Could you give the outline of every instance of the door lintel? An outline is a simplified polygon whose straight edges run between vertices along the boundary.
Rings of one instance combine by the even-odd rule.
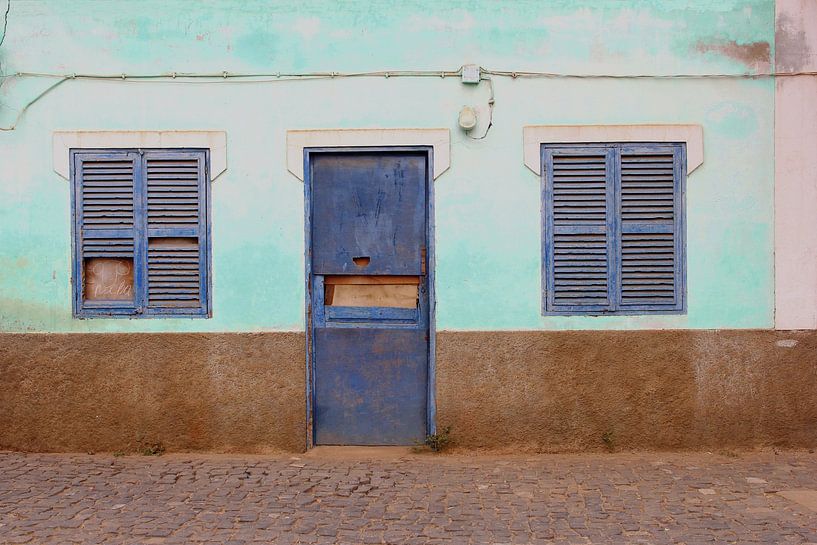
[[[287,169],[300,180],[304,182],[304,149],[309,148],[343,148],[362,147],[366,148],[411,147],[416,146],[431,147],[433,151],[433,179],[437,178],[450,167],[450,131],[446,128],[353,128],[351,129],[295,129],[287,131]]]

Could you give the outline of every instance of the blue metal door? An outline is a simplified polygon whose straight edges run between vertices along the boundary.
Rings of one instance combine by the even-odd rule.
[[[426,434],[429,362],[429,300],[427,240],[428,234],[428,153],[420,151],[309,152],[307,161],[310,226],[310,309],[314,444],[397,445],[420,442]]]

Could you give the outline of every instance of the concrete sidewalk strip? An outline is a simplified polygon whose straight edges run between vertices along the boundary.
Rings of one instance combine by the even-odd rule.
[[[778,494],[807,508],[817,513],[817,490],[790,490],[788,491],[780,491]]]
[[[817,543],[817,455],[801,452],[729,454],[679,453],[600,454],[564,455],[418,454],[409,449],[324,448],[301,455],[255,455],[167,454],[159,457],[98,455],[0,453],[0,544],[250,544],[514,544],[597,544]]]

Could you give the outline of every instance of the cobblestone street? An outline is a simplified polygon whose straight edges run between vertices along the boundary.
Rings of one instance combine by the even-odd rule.
[[[342,543],[515,543],[596,544],[607,543],[817,543],[817,503],[809,492],[788,495],[787,491],[817,490],[817,456],[808,453],[752,454],[731,457],[709,454],[643,454],[520,456],[400,455],[364,460],[332,455],[284,456],[166,455],[162,457],[1,453],[0,458],[0,543],[62,544],[67,543],[143,544]]]

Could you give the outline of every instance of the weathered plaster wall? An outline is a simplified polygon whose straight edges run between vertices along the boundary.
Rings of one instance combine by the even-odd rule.
[[[282,332],[273,334],[108,334],[0,334],[0,448],[33,451],[136,451],[142,445],[161,444],[171,451],[193,450],[251,452],[305,449],[305,359],[303,334]]]
[[[798,447],[817,446],[817,336],[813,332],[733,331],[551,332],[444,332],[439,335],[437,352],[438,424],[449,425],[458,444],[464,447],[520,447],[549,452],[582,451],[608,448],[603,438],[607,437],[615,448],[664,449],[751,447],[772,445]]]
[[[15,131],[0,134],[0,328],[5,331],[111,332],[303,330],[303,185],[285,169],[285,130],[302,128],[403,127],[449,127],[452,135],[451,168],[436,181],[437,327],[442,330],[633,329],[658,328],[767,328],[773,325],[773,83],[768,80],[603,80],[494,78],[496,102],[493,127],[485,140],[471,140],[456,127],[457,112],[466,103],[485,110],[488,86],[465,86],[456,78],[374,78],[258,83],[202,83],[114,81],[68,81],[40,100],[26,114]],[[497,69],[584,73],[737,73],[768,69],[774,37],[773,0],[577,0],[503,2],[467,0],[430,4],[417,1],[288,2],[228,1],[216,3],[146,1],[141,3],[66,1],[12,3],[0,63],[4,72],[95,73],[337,71],[420,69],[453,69],[470,62]],[[539,179],[523,165],[522,126],[533,124],[633,124],[690,123],[703,125],[705,162],[688,179],[688,315],[660,317],[542,317],[540,313]],[[228,168],[213,185],[213,318],[208,320],[73,320],[71,314],[69,184],[53,171],[50,159],[52,131],[59,129],[157,130],[212,129],[228,132]],[[54,80],[9,78],[0,90],[0,124],[9,125],[21,108]]]
[[[555,452],[605,449],[604,436],[621,449],[702,449],[777,445],[797,447],[817,446],[817,332],[731,331],[533,332],[440,332],[437,347],[437,400],[439,425],[451,425],[453,435],[461,447],[524,448]],[[0,334],[0,448],[47,451],[112,451],[137,449],[141,441],[162,443],[170,450],[242,451],[301,450],[306,446],[303,333],[270,332],[253,334]]]
[[[778,329],[817,329],[817,78],[810,76],[778,78],[776,85],[775,114],[775,311],[775,324]],[[777,25],[775,55],[777,71],[785,72],[817,71],[817,2],[809,0],[778,0],[776,9]]]

